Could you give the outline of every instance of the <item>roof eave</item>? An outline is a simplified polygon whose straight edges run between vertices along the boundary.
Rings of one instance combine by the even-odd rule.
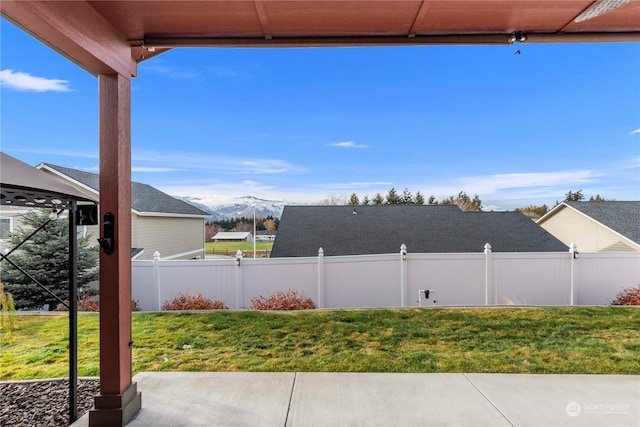
[[[132,213],[142,217],[169,217],[174,218],[178,217],[183,218],[194,218],[205,219],[211,216],[210,215],[198,214],[173,213],[167,212],[152,212],[140,211],[132,208]]]

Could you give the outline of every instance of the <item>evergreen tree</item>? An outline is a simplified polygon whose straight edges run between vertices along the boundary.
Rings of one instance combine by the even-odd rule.
[[[349,199],[348,204],[351,205],[356,206],[359,204],[359,200],[357,195],[355,194],[357,193],[352,193]]]
[[[482,202],[478,195],[475,195],[472,200],[465,191],[460,191],[457,196],[452,196],[445,198],[439,201],[436,200],[435,196],[430,196],[428,202],[429,205],[457,205],[461,210],[466,211],[481,211],[482,207]]]
[[[423,205],[425,204],[425,200],[423,195],[419,192],[416,193],[416,194],[414,203],[417,205]]]
[[[595,197],[593,196],[590,197],[589,201],[594,202],[614,201],[616,200],[614,199],[607,199],[597,194]]]
[[[582,190],[578,190],[577,192],[572,192],[571,190],[564,196],[566,196],[565,201],[580,201],[584,199],[584,195],[582,194]]]
[[[11,254],[10,259],[27,272],[61,299],[68,299],[69,277],[68,269],[69,251],[69,230],[67,218],[59,218],[50,222],[17,250]],[[7,292],[12,293],[16,309],[39,309],[48,303],[50,310],[54,309],[59,302],[4,259],[0,265],[0,279],[4,284]],[[78,268],[78,288],[98,279],[98,253],[97,246],[90,247],[91,235],[78,238],[77,264]],[[37,228],[47,221],[51,212],[46,210],[28,212],[22,218],[23,227],[10,234],[8,241],[10,247],[16,246]]]
[[[368,197],[368,195],[365,195],[362,201],[362,205],[367,206],[365,205],[370,205],[371,203],[371,202]]]
[[[372,204],[375,205],[380,205],[384,204],[384,200],[381,194],[379,193],[377,193],[372,200]]]
[[[392,186],[391,190],[390,188],[386,197],[385,203],[390,205],[399,204],[400,200],[400,198],[398,195],[396,190]]]
[[[405,188],[403,191],[402,196],[400,196],[400,200],[399,203],[402,204],[414,204],[413,197],[411,193],[408,189],[409,188]]]

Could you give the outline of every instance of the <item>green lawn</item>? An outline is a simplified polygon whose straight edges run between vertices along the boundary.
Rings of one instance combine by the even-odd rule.
[[[306,311],[287,313],[244,311],[238,312],[168,313],[136,313],[133,317],[134,342],[133,353],[134,373],[142,371],[289,371],[336,372],[451,372],[639,374],[640,367],[640,310],[632,307],[598,307],[594,308],[533,308],[415,309]],[[0,343],[0,379],[8,380],[67,376],[67,318],[63,316],[19,316],[13,338]],[[79,376],[99,375],[98,350],[98,314],[80,314],[79,319]]]
[[[206,253],[211,254],[221,254],[231,256],[235,256],[237,250],[241,250],[244,253],[252,255],[254,246],[254,242],[206,242]],[[271,251],[274,242],[256,242],[256,251]]]

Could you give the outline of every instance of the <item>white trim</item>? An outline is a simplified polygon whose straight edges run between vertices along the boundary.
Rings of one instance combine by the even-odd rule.
[[[45,169],[47,172],[57,176],[57,177],[62,178],[66,181],[74,184],[86,190],[99,197],[99,191],[85,184],[70,177],[70,176],[48,166],[44,163],[41,163],[35,167],[41,170]]]
[[[132,257],[132,261],[135,260],[144,253],[144,249],[140,250],[136,255]]]
[[[132,213],[142,217],[170,217],[193,218],[198,219],[196,218],[204,219],[208,218],[212,215],[185,214],[179,213],[174,213],[152,212],[145,212],[136,210],[132,208]]]
[[[205,248],[201,248],[201,249],[194,250],[177,254],[176,254],[166,257],[159,258],[162,260],[170,260],[185,256],[194,254],[199,253],[201,254],[205,252]]]

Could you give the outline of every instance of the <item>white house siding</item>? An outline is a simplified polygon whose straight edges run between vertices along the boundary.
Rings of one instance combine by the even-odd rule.
[[[163,259],[190,259],[198,257],[204,258],[204,242],[203,238],[204,218],[157,217],[153,216],[142,216],[134,215],[132,219],[132,247],[145,249],[138,259],[153,259],[153,255],[157,250]]]
[[[23,215],[31,210],[38,210],[29,208],[4,206],[0,208],[0,218],[10,220],[10,231],[14,232],[23,227]],[[92,226],[78,226],[78,236],[82,237],[90,233],[90,246],[95,246],[98,244],[97,240],[99,236],[99,227],[96,225]],[[8,244],[8,240],[0,239],[0,251],[4,252],[7,249],[11,249]],[[62,216],[63,218],[67,218],[67,211],[63,211]]]
[[[564,243],[569,246],[571,243],[575,243],[579,252],[605,252],[628,251],[640,251],[637,247],[634,247],[618,234],[606,228],[602,225],[580,213],[565,207],[549,218],[545,221],[540,223],[542,227]]]

